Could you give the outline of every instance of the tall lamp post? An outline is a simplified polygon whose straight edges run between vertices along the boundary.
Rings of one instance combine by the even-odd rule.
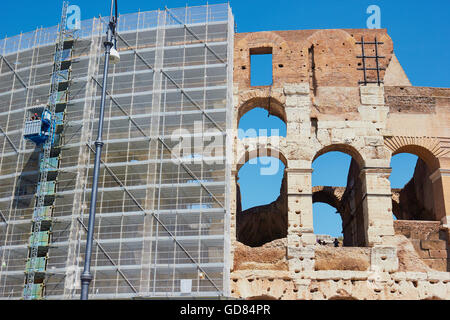
[[[98,188],[98,182],[101,160],[101,156],[102,148],[104,144],[102,140],[104,114],[106,93],[108,73],[110,59],[112,64],[119,63],[120,57],[115,47],[116,41],[116,30],[118,14],[117,0],[111,0],[111,13],[106,35],[106,41],[104,42],[105,50],[105,55],[103,79],[101,100],[97,140],[95,141],[96,151],[91,197],[88,230],[86,244],[84,268],[81,278],[81,300],[88,300],[89,287],[93,277],[90,270],[91,262],[93,238],[95,225],[95,216]],[[113,15],[114,8],[116,13]]]

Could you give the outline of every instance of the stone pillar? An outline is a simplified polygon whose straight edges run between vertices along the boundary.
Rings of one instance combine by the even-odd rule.
[[[286,168],[287,175],[288,191],[288,221],[289,225],[288,230],[289,234],[297,232],[300,230],[303,232],[307,230],[313,233],[313,222],[312,199],[312,185],[311,181],[312,173],[312,169]]]
[[[435,215],[437,220],[441,221],[442,224],[446,225],[450,225],[450,169],[442,169],[440,168],[430,175],[430,179],[432,183],[433,190],[434,204]]]
[[[384,91],[384,86],[375,84],[369,84],[366,86],[360,85],[360,92],[361,104],[358,110],[362,120],[367,124],[368,128],[381,129],[385,129],[386,123],[388,117],[389,111],[389,106],[385,106]]]
[[[308,83],[299,83],[297,84],[285,84],[283,90],[286,97],[286,102],[285,107],[287,122],[287,134],[286,138],[287,144],[293,146],[293,151],[289,156],[286,172],[287,177],[288,225],[288,233],[287,237],[289,270],[294,278],[298,277],[298,273],[306,271],[312,271],[314,268],[314,252],[315,236],[313,231],[312,204],[312,187],[311,178],[312,174],[311,163],[305,160],[292,160],[295,159],[305,159],[299,153],[304,147],[301,141],[309,141],[311,134],[311,122],[310,118],[311,108],[310,88]]]
[[[292,168],[290,167],[286,169],[287,174],[288,194],[288,233],[287,238],[289,271],[294,273],[293,276],[304,271],[312,271],[314,268],[314,252],[315,236],[313,231],[312,204],[312,185],[311,183],[312,169]]]
[[[361,204],[363,208],[364,216],[364,225],[366,232],[366,245],[372,247],[376,245],[380,245],[389,241],[395,234],[393,225],[392,206],[392,198],[389,177],[391,172],[391,168],[384,167],[372,168],[367,168],[361,169],[360,178],[362,180],[364,195]]]
[[[309,95],[310,91],[309,85],[306,83],[301,83],[299,84],[286,84],[283,89],[286,96],[286,101],[285,105],[287,133],[286,137],[288,142],[293,142],[299,144],[303,141],[307,141],[311,135],[311,123],[310,116],[312,103]]]

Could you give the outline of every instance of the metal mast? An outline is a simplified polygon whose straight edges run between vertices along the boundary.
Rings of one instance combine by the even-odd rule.
[[[97,140],[95,142],[96,149],[91,196],[88,230],[85,255],[84,269],[81,277],[81,300],[88,300],[89,287],[93,277],[90,271],[91,260],[93,240],[93,236],[95,225],[95,215],[97,200],[98,182],[101,160],[101,154],[104,143],[102,140],[105,103],[108,73],[111,51],[115,44],[115,37],[118,13],[117,0],[111,0],[111,7],[110,20],[107,28],[106,39],[104,43],[105,49],[105,55],[103,79],[101,100]],[[112,14],[115,7],[115,15]]]

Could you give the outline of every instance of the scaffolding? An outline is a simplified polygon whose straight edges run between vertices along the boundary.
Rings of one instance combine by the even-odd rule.
[[[127,14],[119,17],[117,46],[122,62],[110,68],[104,128],[105,144],[100,174],[92,267],[94,278],[90,288],[90,298],[175,297],[179,296],[216,297],[229,295],[229,242],[228,222],[229,172],[226,161],[232,105],[233,18],[228,4],[220,4]],[[92,146],[99,112],[102,72],[102,48],[108,18],[96,18],[81,22],[81,28],[64,40],[63,49],[55,54],[59,26],[36,31],[0,41],[0,182],[0,299],[20,299],[24,297],[51,299],[78,299],[80,291],[80,279],[84,258],[86,230],[95,150]],[[54,101],[55,132],[50,155],[43,158],[41,147],[23,137],[29,115],[48,101]],[[223,141],[213,154],[206,148],[200,148],[196,141],[216,141]],[[61,62],[57,90],[52,90],[52,78],[55,73],[55,60]],[[192,140],[192,153],[183,153],[181,141]],[[34,200],[40,194],[46,194],[39,206]],[[31,257],[29,248],[38,247],[38,254]],[[42,172],[48,177],[42,181]]]

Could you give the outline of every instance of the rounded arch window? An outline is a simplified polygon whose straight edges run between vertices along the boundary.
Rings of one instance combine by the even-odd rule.
[[[312,176],[313,192],[313,225],[317,240],[319,244],[335,245],[335,239],[339,240],[339,246],[366,246],[366,232],[365,228],[363,207],[356,204],[364,197],[363,184],[360,178],[360,171],[363,164],[363,159],[359,153],[353,148],[349,146],[339,145],[333,145],[324,148],[317,153],[312,164],[313,172]]]

